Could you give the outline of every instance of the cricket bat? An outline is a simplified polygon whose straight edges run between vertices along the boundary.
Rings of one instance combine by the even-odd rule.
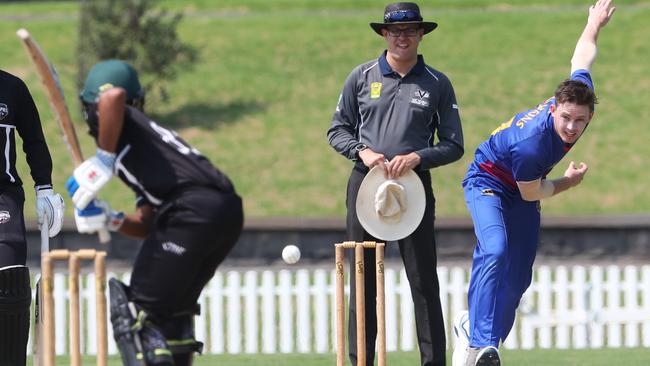
[[[47,93],[50,104],[55,113],[65,142],[71,154],[75,166],[79,166],[84,160],[75,129],[70,116],[58,75],[54,67],[48,60],[43,52],[35,41],[26,29],[22,28],[17,31],[17,36],[21,39],[35,66]],[[108,243],[110,240],[110,234],[106,228],[98,232],[100,243]]]
[[[36,286],[36,293],[35,298],[33,335],[34,335],[32,344],[33,350],[33,366],[42,366],[45,358],[43,351],[43,345],[41,339],[44,336],[43,303],[42,274],[37,281]],[[41,253],[49,252],[49,234],[47,225],[43,224],[41,226]],[[47,217],[45,217],[43,222],[47,222]]]

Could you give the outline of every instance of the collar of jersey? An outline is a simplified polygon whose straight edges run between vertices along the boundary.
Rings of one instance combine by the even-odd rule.
[[[393,70],[389,64],[386,58],[387,50],[383,50],[385,51],[379,56],[378,62],[382,73],[385,77],[394,73],[397,75]],[[416,64],[411,70],[408,74],[422,74],[425,70],[425,64],[422,55],[418,55]]]

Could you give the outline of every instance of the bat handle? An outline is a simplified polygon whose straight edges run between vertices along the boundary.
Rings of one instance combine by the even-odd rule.
[[[108,229],[104,228],[98,231],[98,236],[100,243],[105,244],[109,243],[111,240],[111,235]]]
[[[41,253],[49,252],[49,229],[47,223],[49,220],[47,215],[46,213],[43,217],[43,221],[40,225],[41,243]]]

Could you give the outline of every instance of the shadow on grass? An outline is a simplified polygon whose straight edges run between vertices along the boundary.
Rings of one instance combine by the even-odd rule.
[[[240,120],[243,116],[262,112],[266,109],[266,105],[256,101],[234,101],[230,103],[219,103],[211,104],[201,103],[187,104],[176,110],[168,113],[153,113],[151,116],[154,120],[159,121],[165,126],[174,129],[181,129],[191,127],[196,127],[207,130],[218,128],[222,125],[230,124]]]

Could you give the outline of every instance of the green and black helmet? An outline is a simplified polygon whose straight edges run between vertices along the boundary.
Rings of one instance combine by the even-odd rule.
[[[127,103],[136,107],[144,105],[144,91],[140,84],[137,71],[129,64],[120,60],[106,60],[98,63],[93,66],[89,72],[80,95],[81,101],[86,104],[96,104],[100,94],[104,91],[113,87],[122,87],[127,93]]]

